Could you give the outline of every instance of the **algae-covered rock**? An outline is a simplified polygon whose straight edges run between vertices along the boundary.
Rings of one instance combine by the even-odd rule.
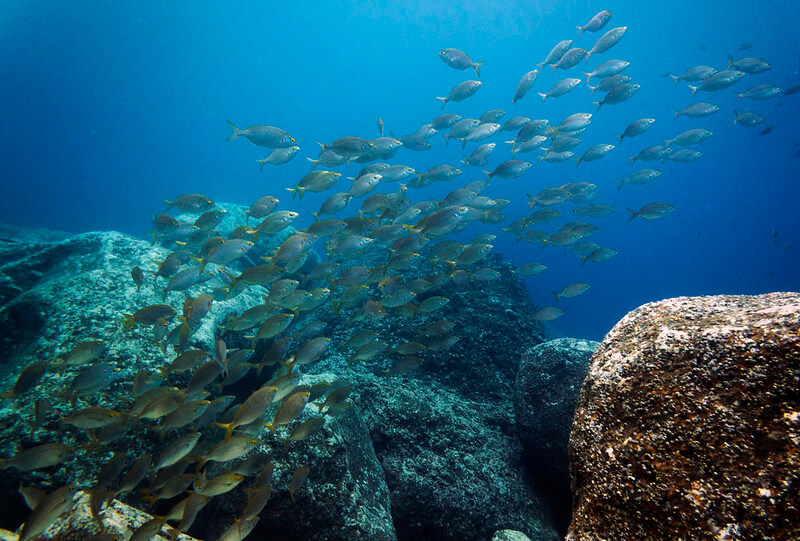
[[[568,539],[800,539],[800,400],[797,393],[800,380],[800,293],[774,293],[756,296],[681,297],[644,305],[628,314],[608,333],[593,358],[581,392],[570,441],[574,511]]]
[[[522,532],[506,529],[495,532],[495,533],[490,541],[530,541],[530,538]]]
[[[514,399],[517,432],[525,452],[524,459],[533,476],[539,491],[549,502],[555,520],[559,528],[565,530],[569,522],[569,510],[571,505],[569,467],[567,448],[574,415],[582,383],[588,369],[590,359],[598,344],[594,341],[570,338],[559,338],[535,346],[523,355],[516,380]]]

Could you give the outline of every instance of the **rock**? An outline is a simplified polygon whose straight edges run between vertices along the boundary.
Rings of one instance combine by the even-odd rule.
[[[274,449],[274,459],[277,464],[273,478],[273,492],[257,526],[251,535],[253,539],[303,539],[309,541],[337,540],[392,541],[396,539],[392,518],[389,493],[382,468],[375,454],[367,427],[357,408],[351,408],[346,414],[328,417],[321,431],[304,442],[291,442],[287,447]],[[214,539],[239,514],[246,504],[245,495],[238,491],[230,493],[227,498],[213,498],[203,511],[193,531],[205,538]],[[309,465],[310,471],[307,481],[295,495],[295,503],[291,501],[288,486],[292,472],[300,465]],[[334,373],[322,377],[308,378],[309,383],[336,380]],[[319,415],[316,408],[312,406],[305,411],[303,420]]]
[[[599,344],[594,341],[570,338],[559,338],[535,346],[523,355],[517,375],[514,396],[514,402],[517,432],[525,452],[524,459],[535,479],[540,493],[548,499],[556,523],[560,531],[565,531],[569,523],[569,512],[571,504],[569,468],[567,449],[572,422],[582,383],[588,369],[590,357]]]
[[[608,334],[593,357],[581,394],[570,441],[574,510],[568,538],[574,540],[607,539],[800,539],[800,405],[797,394],[800,377],[800,293],[774,293],[756,296],[718,296],[670,299],[642,306],[625,316]]]
[[[513,524],[537,540],[559,539],[537,497],[522,475],[521,448],[513,430],[513,412],[510,406],[499,402],[480,402],[469,400],[444,387],[411,378],[378,380],[356,379],[357,403],[364,413],[377,454],[383,467],[391,494],[392,509],[399,540],[485,540],[504,525]]]
[[[51,243],[49,234],[40,238],[28,231],[13,242],[15,250],[0,250],[0,272],[11,280],[18,292],[0,305],[0,361],[3,367],[1,386],[3,392],[10,389],[22,368],[34,360],[52,362],[82,340],[101,339],[106,342],[106,350],[99,360],[113,367],[115,379],[105,391],[79,400],[80,407],[98,405],[125,412],[129,405],[130,382],[139,370],[153,372],[168,359],[155,344],[151,327],[137,326],[124,332],[121,315],[150,304],[163,302],[161,292],[155,290],[153,277],[148,274],[139,293],[130,275],[131,266],[139,264],[145,271],[157,268],[152,260],[163,259],[167,251],[142,240],[114,232],[85,233]],[[67,387],[80,369],[70,368],[63,375],[56,369],[49,369],[36,388],[15,400],[0,400],[0,457],[11,457],[19,450],[39,444],[58,441],[76,447],[73,461],[30,474],[23,474],[11,468],[0,469],[0,484],[15,488],[21,481],[50,489],[75,481],[81,487],[90,485],[101,465],[110,455],[108,451],[127,450],[131,458],[147,451],[157,453],[161,444],[144,423],[132,424],[130,434],[99,454],[81,447],[88,441],[84,432],[68,425],[61,427],[59,417],[73,412],[70,405],[57,395]],[[263,301],[256,288],[241,294],[232,300],[214,303],[203,324],[191,340],[191,344],[212,350],[215,326],[230,312],[238,313]],[[21,501],[13,491],[0,494],[0,526],[14,529],[26,514]],[[36,399],[48,397],[55,409],[40,428],[30,429]],[[167,301],[179,309],[184,292],[172,292]],[[190,288],[189,294],[204,292],[203,285]],[[189,375],[175,380],[185,387]],[[165,279],[158,279],[158,289],[164,288]]]
[[[506,529],[495,532],[494,536],[492,537],[491,541],[530,541],[530,538],[526,535],[524,533],[513,530]]]
[[[70,509],[58,518],[37,540],[55,540],[53,541],[88,539],[92,536],[101,533],[100,527],[90,511],[90,498],[88,492],[80,491],[75,495]],[[117,500],[112,500],[111,504],[103,509],[102,522],[106,534],[122,534],[128,536],[137,528],[154,517],[142,511],[127,505]],[[173,528],[168,525],[162,528],[162,533],[153,538],[159,540],[172,539]],[[179,534],[177,539],[181,541],[191,541],[196,538],[183,534]]]

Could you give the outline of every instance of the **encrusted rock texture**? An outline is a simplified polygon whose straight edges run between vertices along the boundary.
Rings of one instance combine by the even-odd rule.
[[[628,539],[800,539],[800,293],[775,293],[757,296],[716,296],[670,299],[642,306],[627,315],[609,332],[593,357],[578,405],[569,445],[574,507],[567,540]]]

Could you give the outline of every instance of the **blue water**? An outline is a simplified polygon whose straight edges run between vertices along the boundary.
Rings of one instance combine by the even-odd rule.
[[[485,195],[513,200],[504,213],[514,220],[528,211],[525,194],[580,179],[597,183],[601,196],[595,203],[616,205],[616,216],[592,221],[602,228],[591,240],[620,251],[614,260],[580,267],[578,257],[561,249],[515,242],[510,235],[497,237],[495,249],[519,264],[537,260],[549,266],[545,272],[527,280],[533,302],[540,306],[553,305],[552,291],[579,280],[592,286],[583,296],[562,301],[566,316],[549,324],[553,333],[599,339],[623,314],[642,303],[670,296],[800,290],[799,150],[800,93],[763,102],[736,101],[735,93],[768,81],[786,88],[800,83],[800,3],[731,1],[469,2],[303,2],[301,7],[260,2],[213,3],[43,2],[5,1],[0,19],[0,113],[5,121],[0,154],[3,175],[0,221],[77,232],[110,228],[145,237],[153,213],[163,210],[163,200],[187,192],[203,192],[215,200],[248,204],[264,194],[278,195],[283,209],[314,211],[330,193],[310,194],[295,202],[285,190],[309,170],[305,157],[317,157],[316,140],[327,142],[344,135],[375,137],[378,116],[395,135],[406,135],[441,113],[437,97],[475,74],[451,69],[436,56],[440,48],[457,47],[486,62],[481,71],[482,88],[472,98],[444,109],[472,118],[494,108],[556,123],[573,112],[594,112],[589,90],[583,85],[569,95],[542,103],[534,92],[547,90],[556,79],[546,67],[530,92],[514,109],[511,101],[517,82],[562,38],[588,49],[606,29],[625,24],[629,31],[616,47],[581,67],[591,67],[614,57],[632,62],[626,73],[643,87],[629,102],[600,109],[576,153],[598,143],[612,143],[630,121],[646,116],[658,119],[649,133],[626,141],[604,160],[575,167],[574,162],[536,165],[520,179],[494,179]],[[672,118],[672,110],[694,103],[684,82],[676,86],[662,74],[705,63],[724,70],[728,55],[761,57],[774,64],[771,71],[751,76],[710,98],[722,111],[705,119]],[[665,172],[654,184],[617,189],[613,181],[635,170],[625,157],[695,126],[716,133],[699,147],[706,157],[691,164],[650,165]],[[269,124],[287,129],[298,139],[302,154],[287,165],[260,170],[254,160],[269,153],[241,138],[227,143],[227,118],[238,125]],[[442,163],[460,164],[460,147],[435,136],[431,152],[401,150],[391,161],[423,170]],[[638,208],[653,201],[668,201],[677,211],[663,220],[626,222],[626,207]],[[759,110],[775,128],[771,134],[759,137],[760,128],[733,126],[733,108]],[[459,180],[408,193],[416,201],[439,197],[469,181],[486,178],[471,167]],[[575,28],[603,8],[614,12],[604,31],[579,37]],[[503,133],[489,164],[490,168],[511,157]],[[463,234],[466,239],[497,228],[476,224]],[[576,69],[558,72],[558,78],[580,76]],[[573,218],[565,204],[558,225]],[[755,44],[743,53],[733,52],[743,41]],[[353,176],[361,165],[337,169]]]

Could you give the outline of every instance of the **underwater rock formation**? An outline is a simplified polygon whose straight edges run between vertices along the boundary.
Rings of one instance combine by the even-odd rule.
[[[582,383],[587,372],[590,360],[599,343],[594,341],[571,338],[558,338],[535,346],[523,355],[517,376],[514,397],[517,432],[525,452],[524,459],[535,479],[540,492],[550,501],[552,511],[559,528],[565,530],[569,522],[569,509],[571,504],[569,468],[567,448],[574,415]]]
[[[326,356],[304,367],[303,383],[344,380],[353,385],[351,412],[327,415],[320,431],[306,441],[283,444],[268,435],[254,450],[275,456],[274,489],[252,536],[281,535],[283,539],[485,540],[500,528],[511,526],[537,539],[558,538],[539,497],[525,477],[511,399],[521,354],[544,340],[542,325],[524,316],[534,311],[523,285],[498,256],[490,256],[485,263],[499,272],[498,280],[468,282],[468,286],[445,283],[426,291],[423,297],[446,296],[450,301],[438,311],[406,317],[392,312],[381,320],[353,321],[357,308],[321,308],[312,315],[301,315],[299,326],[311,319],[327,324],[324,334],[332,339]],[[105,389],[79,399],[79,404],[126,411],[131,401],[130,383],[140,369],[152,373],[170,361],[154,342],[153,329],[139,325],[123,331],[121,315],[162,301],[167,280],[148,273],[169,251],[161,246],[112,231],[48,237],[21,231],[0,243],[0,283],[9,285],[0,305],[0,322],[8,331],[3,338],[3,389],[11,388],[22,367],[36,359],[55,364],[60,356],[82,340],[101,339],[105,345],[98,362],[110,364],[114,377]],[[69,367],[64,374],[50,368],[35,388],[14,400],[0,401],[0,456],[8,457],[40,443],[60,442],[75,449],[71,460],[32,472],[0,468],[2,486],[36,486],[51,490],[72,481],[82,488],[92,487],[99,469],[117,452],[128,452],[128,463],[145,452],[159,453],[163,445],[153,423],[130,423],[128,433],[97,451],[88,444],[84,431],[61,425],[58,418],[74,411],[59,395],[71,382],[77,370]],[[261,288],[254,287],[226,300],[216,300],[188,346],[211,351],[220,332],[230,347],[251,347],[244,332],[217,331],[229,314],[239,314],[263,301]],[[453,346],[424,352],[419,369],[397,370],[397,361],[408,359],[390,349],[408,342],[437,340],[418,333],[426,325],[440,319],[452,320],[458,340]],[[209,501],[188,533],[200,538],[212,538],[230,524],[247,500],[241,488]],[[373,329],[390,348],[370,360],[347,361],[354,351],[344,345],[357,329]],[[15,529],[28,513],[19,495],[10,490],[0,496],[0,527]],[[276,365],[257,378],[246,378],[224,390],[242,402]],[[178,307],[186,296],[210,292],[219,279],[168,294],[167,303]],[[31,427],[35,400],[53,396],[53,410],[41,425]],[[309,464],[309,478],[292,500],[287,487],[295,467]],[[196,449],[201,454],[222,435],[220,429],[208,428]],[[266,253],[292,232],[290,228],[266,242],[259,240],[257,253]],[[144,283],[138,292],[130,273],[134,264],[146,271]],[[138,508],[147,508],[139,494],[132,492],[119,498]],[[432,273],[426,263],[405,273],[406,279]],[[169,383],[185,388],[189,375],[173,373]],[[175,500],[162,500],[150,511],[163,514]],[[311,403],[297,422],[320,416]],[[230,216],[242,208],[224,205]],[[254,360],[263,355],[263,348],[255,350]],[[389,368],[403,373],[386,375]]]
[[[529,537],[521,532],[505,529],[507,530],[501,530],[496,532],[490,541],[530,541]]]
[[[717,296],[670,299],[645,305],[629,313],[609,332],[593,357],[581,394],[570,441],[574,508],[568,539],[800,539],[800,394],[800,293],[774,293],[756,296]]]

